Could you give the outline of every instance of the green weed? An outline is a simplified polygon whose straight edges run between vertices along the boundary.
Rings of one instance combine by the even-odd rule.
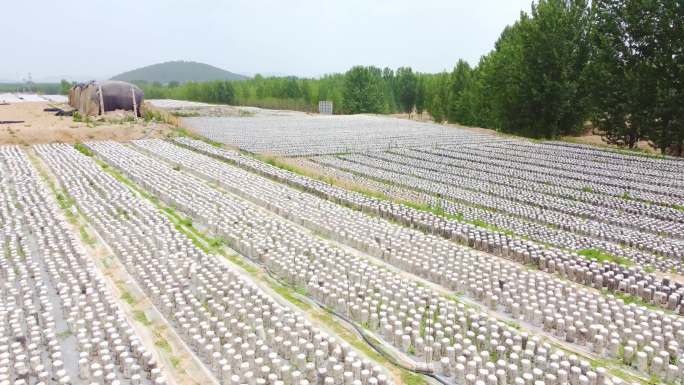
[[[172,115],[176,117],[196,117],[200,116],[200,113],[195,111],[172,111],[171,114]]]
[[[174,369],[177,369],[179,366],[181,362],[181,360],[179,357],[173,356],[169,358],[171,364]]]
[[[631,261],[625,258],[606,253],[596,249],[582,249],[576,253],[588,260],[595,260],[599,262],[610,262],[615,263],[622,266],[632,266],[633,264]]]
[[[93,157],[94,155],[94,153],[87,147],[83,144],[81,143],[77,143],[73,145],[74,148],[83,154],[89,157]]]
[[[152,324],[152,323],[147,317],[143,310],[136,310],[133,312],[134,318],[135,320],[146,326],[148,326]]]
[[[88,245],[92,246],[96,243],[96,239],[89,234],[86,229],[85,226],[81,225],[79,229],[81,240]]]

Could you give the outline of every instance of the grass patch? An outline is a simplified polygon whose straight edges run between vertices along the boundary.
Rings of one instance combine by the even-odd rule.
[[[676,204],[672,204],[672,208],[679,211],[683,211],[684,213],[684,206]]]
[[[170,112],[170,114],[176,117],[197,117],[201,116],[199,112],[193,111],[174,111]]]
[[[61,190],[56,190],[53,183],[49,185],[55,195],[59,206],[63,211],[67,219],[70,223],[75,224],[76,222],[76,215],[73,210],[75,203],[74,199],[70,197],[67,193]]]
[[[154,345],[168,353],[172,353],[172,349],[167,339],[164,335],[164,333],[167,327],[166,325],[159,325],[152,331],[154,335],[155,339]]]
[[[72,118],[74,122],[90,123],[92,122],[92,118],[91,120],[90,116],[81,114],[79,111],[74,111]]]
[[[209,247],[218,249],[223,247],[224,243],[223,239],[217,238],[211,238],[208,243],[209,245]]]
[[[76,203],[75,203],[74,199],[70,197],[67,193],[61,190],[57,190],[54,185],[55,184],[50,184],[50,188],[57,199],[57,203],[64,213],[68,221],[73,224],[76,223],[76,215],[72,209]]]
[[[135,305],[136,301],[132,294],[129,292],[125,290],[122,293],[120,298],[130,305],[132,306]]]
[[[181,360],[179,357],[175,356],[171,356],[169,359],[170,362],[173,368],[176,369],[180,366]]]
[[[193,227],[193,222],[192,218],[186,217],[179,220],[179,224],[186,227]]]
[[[477,219],[473,220],[463,220],[467,223],[469,223],[475,226],[480,227],[491,230],[492,231],[497,232],[510,236],[515,236],[515,233],[509,230],[493,225],[481,220]]]
[[[149,109],[145,109],[142,113],[142,117],[145,122],[153,122],[151,121],[160,122],[166,122],[166,120],[163,115],[159,112],[154,110]]]
[[[118,206],[116,210],[119,217],[126,220],[130,220],[130,217],[128,211],[119,207]]]
[[[593,188],[589,186],[586,186],[582,188],[582,190],[583,192],[592,193],[594,192]]]
[[[236,265],[240,266],[242,268],[246,271],[253,275],[258,273],[260,270],[251,264],[243,260],[244,259],[239,256],[234,254],[232,255],[224,255],[224,257]]]
[[[401,380],[404,384],[409,385],[418,385],[425,384],[427,383],[423,376],[404,370],[401,373]]]
[[[431,213],[437,216],[443,217],[447,219],[459,221],[464,221],[463,214],[459,213],[453,214],[445,211],[443,205],[439,204],[437,205],[433,205],[426,203],[419,203],[408,201],[399,201],[399,203],[419,211]],[[386,196],[385,200],[393,200]]]
[[[183,128],[178,128],[173,131],[179,136],[186,137],[204,142],[218,148],[222,148],[223,144],[219,142],[214,141],[205,137],[189,132],[187,129]]]
[[[127,290],[123,281],[118,281],[117,280],[116,285],[121,294],[120,298],[133,307],[137,302],[133,295]]]
[[[502,320],[506,325],[514,329],[518,330],[522,330],[522,328],[520,324],[516,322],[508,320]]]
[[[150,326],[152,323],[147,317],[143,310],[134,310],[133,313],[134,319],[140,323],[146,326]]]
[[[59,205],[63,210],[66,210],[70,208],[73,204],[73,200],[69,197],[63,192],[57,192],[56,194],[56,198]]]
[[[595,260],[602,263],[609,262],[615,263],[622,266],[632,266],[633,264],[631,261],[625,258],[606,253],[596,249],[582,249],[576,253],[588,260]]]
[[[103,257],[101,260],[101,262],[105,269],[109,269],[112,265],[113,263],[114,257],[110,255],[110,256]]]
[[[116,124],[120,125],[128,123],[132,123],[136,121],[136,117],[132,115],[127,115],[121,118],[108,119],[104,119],[105,122],[111,124]]]
[[[161,349],[168,353],[169,353],[173,350],[172,349],[169,343],[166,339],[161,338],[157,338],[155,341],[155,346],[156,346]]]
[[[94,153],[85,145],[81,143],[75,143],[73,146],[74,148],[83,154],[89,157],[93,157],[94,155]]]
[[[90,246],[92,246],[96,243],[96,239],[89,234],[86,229],[84,225],[80,225],[79,230],[80,236],[83,242]]]
[[[72,332],[68,329],[65,330],[61,332],[57,333],[56,334],[56,335],[58,338],[63,340],[72,335]]]
[[[625,304],[634,304],[651,307],[652,309],[652,305],[649,303],[645,302],[642,298],[618,292],[613,292],[609,294],[611,294],[617,298],[622,300]]]
[[[296,291],[287,287],[273,282],[270,280],[266,283],[268,283],[269,287],[289,302],[293,304],[303,310],[308,311],[312,310],[312,305],[304,301],[298,297]]]

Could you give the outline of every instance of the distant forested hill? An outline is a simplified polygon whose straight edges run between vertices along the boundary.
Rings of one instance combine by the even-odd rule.
[[[197,82],[204,82],[216,80],[243,80],[248,78],[248,77],[230,72],[207,64],[188,61],[172,61],[148,66],[129,71],[112,77],[113,80],[119,80],[132,82],[134,81],[159,82],[163,84],[167,84],[171,82],[177,82],[182,83],[190,81]]]

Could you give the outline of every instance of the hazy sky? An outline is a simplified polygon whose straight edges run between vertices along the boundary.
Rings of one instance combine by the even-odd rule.
[[[475,65],[481,55],[489,51],[503,28],[517,19],[521,10],[529,11],[531,0],[340,0],[336,1],[312,0],[276,1],[272,0],[235,1],[223,0],[3,0],[0,28],[0,80],[24,79],[29,71],[35,80],[68,78],[82,80],[89,78],[107,78],[130,69],[169,60],[191,60],[205,62],[234,72],[251,75],[257,73],[311,76],[343,71],[356,64],[396,67],[408,64],[418,71],[433,72],[451,68],[460,57]]]

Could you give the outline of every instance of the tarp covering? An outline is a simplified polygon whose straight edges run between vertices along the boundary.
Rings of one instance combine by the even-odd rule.
[[[72,87],[69,94],[69,104],[73,107],[78,109],[81,114],[90,116],[99,115],[102,110],[100,103],[103,103],[105,112],[117,110],[123,110],[134,111],[134,101],[140,115],[140,107],[144,98],[143,91],[135,85],[121,81],[103,81],[101,82],[91,82],[84,84],[78,84]]]

